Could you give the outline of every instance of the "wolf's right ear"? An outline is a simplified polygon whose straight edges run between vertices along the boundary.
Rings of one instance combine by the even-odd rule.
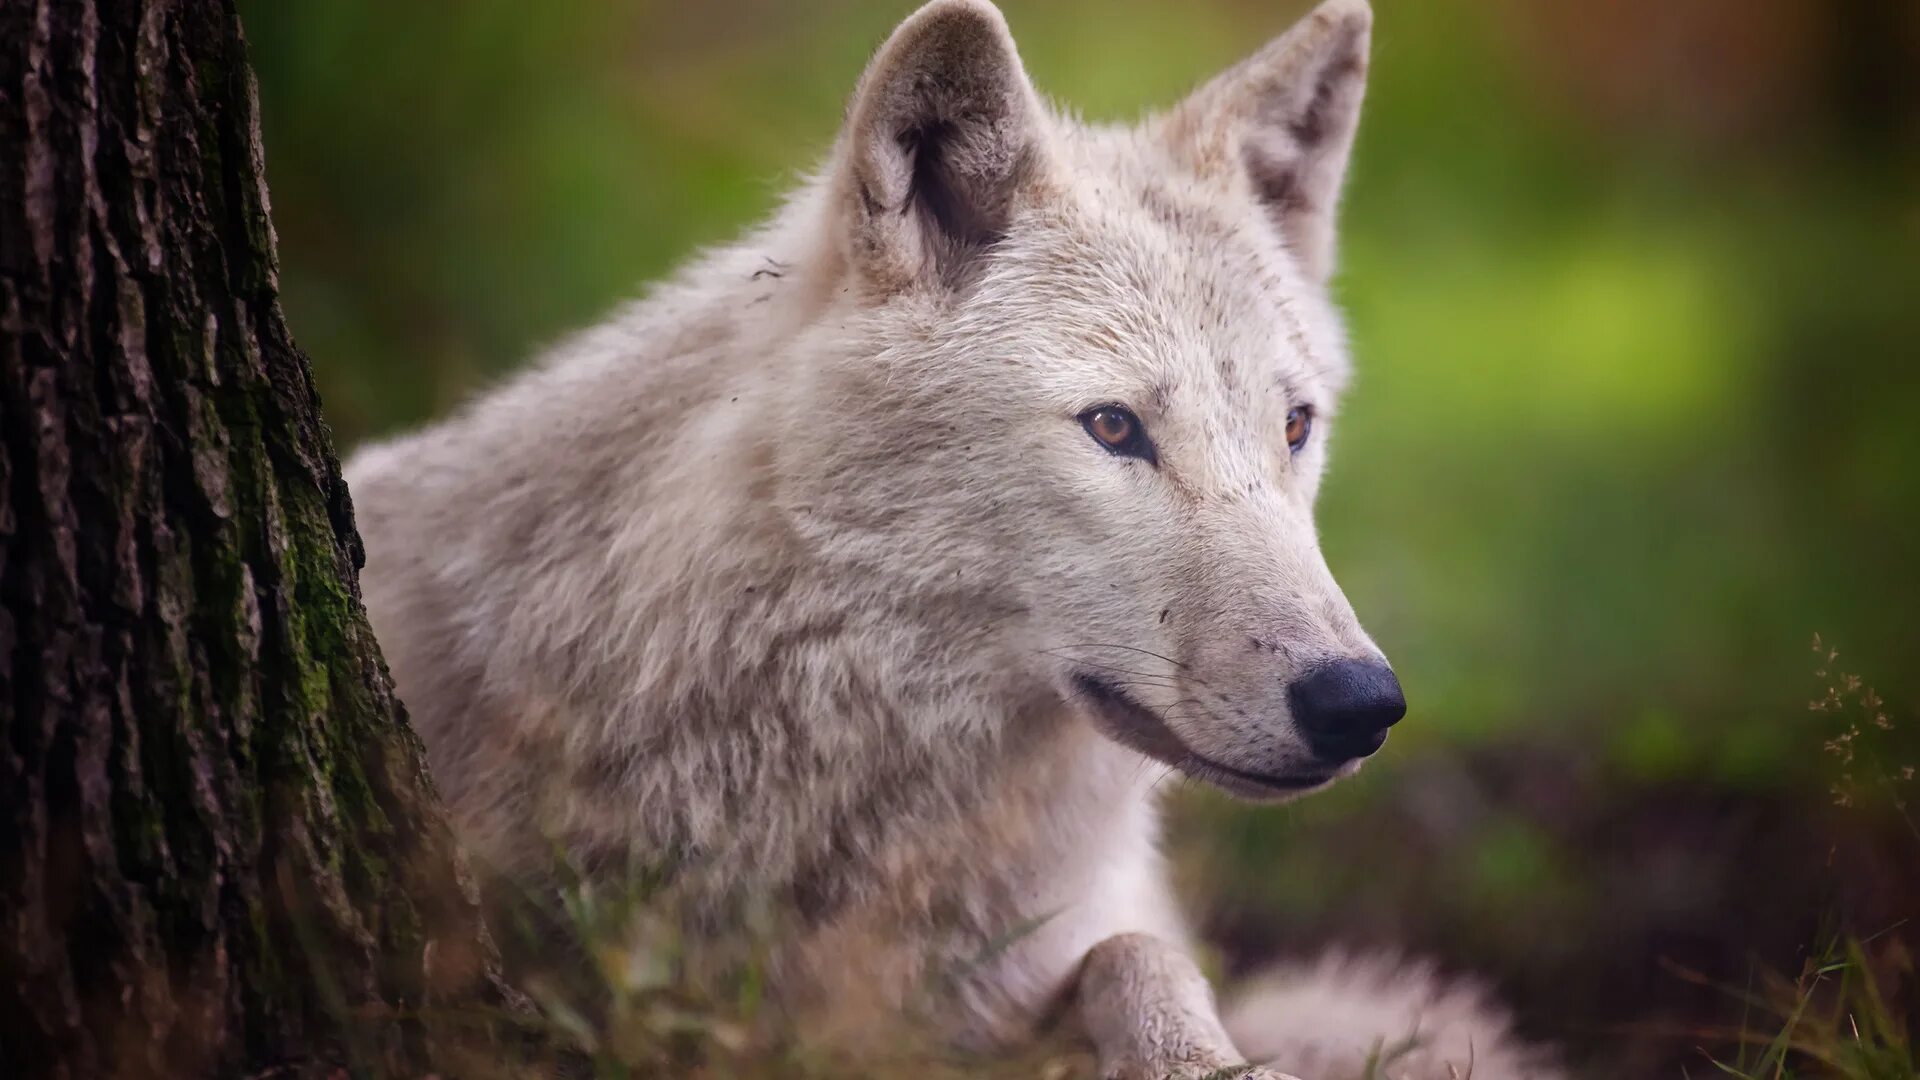
[[[855,269],[877,292],[888,294],[918,283],[958,284],[978,257],[1004,235],[1024,186],[1039,181],[1049,125],[1001,13],[987,0],[933,0],[903,22],[876,54],[859,83],[837,147],[832,188],[847,256]]]

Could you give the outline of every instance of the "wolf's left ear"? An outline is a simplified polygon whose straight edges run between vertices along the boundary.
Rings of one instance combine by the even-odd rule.
[[[1241,170],[1304,271],[1316,281],[1325,281],[1333,271],[1336,206],[1356,130],[1365,84],[1372,13],[1366,0],[1326,0],[1295,26],[1248,59],[1215,78],[1162,119],[1162,133],[1176,154],[1198,171]]]
[[[1005,233],[1024,185],[1039,182],[1048,129],[1045,113],[1021,63],[1003,16],[987,0],[932,0],[902,23],[874,57],[859,84],[837,147],[833,190],[848,256],[857,271],[882,294],[919,282],[956,284],[983,253]]]

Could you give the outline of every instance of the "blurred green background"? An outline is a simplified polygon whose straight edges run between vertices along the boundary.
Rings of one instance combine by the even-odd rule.
[[[1890,803],[1920,755],[1920,82],[1920,5],[1892,0],[1625,0],[1614,4],[1379,0],[1372,83],[1346,204],[1339,295],[1349,311],[1359,369],[1321,510],[1330,562],[1406,684],[1414,713],[1374,768],[1333,793],[1286,810],[1250,811],[1204,795],[1182,797],[1172,838],[1185,886],[1229,972],[1328,942],[1403,945],[1498,979],[1531,1031],[1565,1041],[1596,1075],[1678,1075],[1728,1001],[1674,969],[1740,985],[1758,968],[1793,969],[1827,917],[1869,932],[1920,912],[1920,850]],[[854,77],[909,2],[260,0],[243,4],[261,87],[286,307],[343,446],[434,417],[682,260],[752,224],[827,148]],[[1122,120],[1168,102],[1290,23],[1299,2],[1008,1],[1003,5],[1041,89],[1096,120]],[[1859,674],[1892,704],[1849,778],[1826,744],[1849,720],[1808,708],[1842,672]],[[1868,767],[1888,771],[1886,799],[1836,807],[1834,783],[1866,783]],[[1815,632],[1843,655],[1816,677]]]

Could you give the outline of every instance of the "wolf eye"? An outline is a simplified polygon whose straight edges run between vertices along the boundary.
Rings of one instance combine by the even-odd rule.
[[[1310,407],[1301,406],[1290,409],[1287,415],[1285,433],[1291,452],[1298,452],[1305,444],[1310,434],[1312,425],[1312,411]]]
[[[1143,425],[1136,415],[1126,408],[1116,405],[1105,405],[1090,409],[1080,415],[1079,420],[1090,435],[1110,451],[1118,455],[1137,457],[1157,465],[1157,456],[1151,442],[1146,436]]]

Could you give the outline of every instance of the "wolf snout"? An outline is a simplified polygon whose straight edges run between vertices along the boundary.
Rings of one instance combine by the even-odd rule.
[[[1404,717],[1407,706],[1397,677],[1383,661],[1343,659],[1317,665],[1289,685],[1287,694],[1293,720],[1313,752],[1324,759],[1341,762],[1366,757],[1377,751],[1387,739],[1387,729]]]

